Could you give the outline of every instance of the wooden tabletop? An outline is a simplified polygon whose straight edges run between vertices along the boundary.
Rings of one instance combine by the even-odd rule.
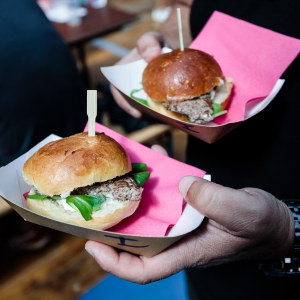
[[[77,26],[70,26],[65,23],[59,23],[51,22],[58,31],[66,43],[70,46],[78,44],[83,43],[93,38],[102,36],[109,33],[114,31],[127,24],[137,19],[137,16],[129,13],[118,10],[107,5],[106,7],[98,9],[88,8],[88,14],[82,18],[81,23]]]

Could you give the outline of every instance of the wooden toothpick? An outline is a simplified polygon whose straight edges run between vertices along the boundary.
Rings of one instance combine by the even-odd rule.
[[[182,32],[182,27],[181,16],[181,12],[180,8],[177,8],[177,16],[178,28],[179,34],[180,50],[183,51],[184,51],[183,37]]]
[[[87,93],[87,106],[88,124],[88,136],[95,136],[95,121],[97,114],[97,91],[95,90],[88,90]]]

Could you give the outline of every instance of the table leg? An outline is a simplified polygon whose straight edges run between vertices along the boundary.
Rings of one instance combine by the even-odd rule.
[[[79,44],[77,48],[78,50],[78,55],[81,65],[81,74],[84,80],[88,87],[89,88],[91,87],[91,83],[90,79],[89,72],[86,62],[86,60],[85,49],[84,44]]]

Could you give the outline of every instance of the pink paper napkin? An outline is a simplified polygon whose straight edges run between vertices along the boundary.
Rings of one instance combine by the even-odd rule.
[[[129,156],[132,162],[139,162],[146,163],[151,174],[150,177],[143,187],[144,189],[139,207],[133,215],[125,219],[120,223],[107,230],[115,232],[134,235],[151,236],[164,236],[169,226],[175,225],[179,219],[182,213],[182,209],[183,199],[178,190],[178,184],[181,178],[188,175],[203,177],[205,173],[204,171],[180,162],[156,152],[109,129],[102,125],[96,123],[96,131],[103,132],[114,139],[121,144]],[[88,131],[87,125],[84,131]]]
[[[252,24],[217,11],[215,11],[210,18],[202,30],[190,46],[190,48],[198,49],[213,55],[221,67],[225,76],[233,78],[234,84],[234,91],[230,105],[228,108],[228,113],[214,120],[218,125],[244,120],[246,104],[252,100],[257,99],[264,99],[272,90],[276,82],[291,63],[296,58],[300,51],[300,40],[280,34],[275,32]]]

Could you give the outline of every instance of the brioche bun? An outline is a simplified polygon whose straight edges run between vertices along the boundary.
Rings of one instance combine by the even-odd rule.
[[[169,53],[163,54],[150,61],[143,73],[143,89],[150,98],[160,102],[173,101],[180,101],[189,100],[198,97],[203,94],[209,93],[214,87],[222,84],[224,80],[224,76],[220,67],[214,58],[210,55],[202,51],[191,49],[184,49],[184,51],[177,49]]]
[[[131,161],[122,147],[113,139],[103,133],[96,132],[96,136],[90,136],[85,132],[55,141],[49,143],[41,148],[28,159],[23,167],[23,177],[26,183],[35,187],[41,193],[49,196],[67,194],[76,188],[91,185],[97,182],[102,182],[125,174],[131,171]]]
[[[115,200],[102,203],[100,211],[93,212],[92,216],[93,220],[86,221],[78,211],[74,211],[66,210],[63,206],[59,204],[59,201],[55,201],[50,199],[39,200],[35,200],[27,198],[26,202],[29,209],[34,212],[44,216],[58,221],[72,224],[88,228],[102,230],[106,229],[115,225],[121,221],[125,218],[128,217],[134,213],[138,206],[140,201],[123,201]],[[32,190],[29,194],[35,194]]]

